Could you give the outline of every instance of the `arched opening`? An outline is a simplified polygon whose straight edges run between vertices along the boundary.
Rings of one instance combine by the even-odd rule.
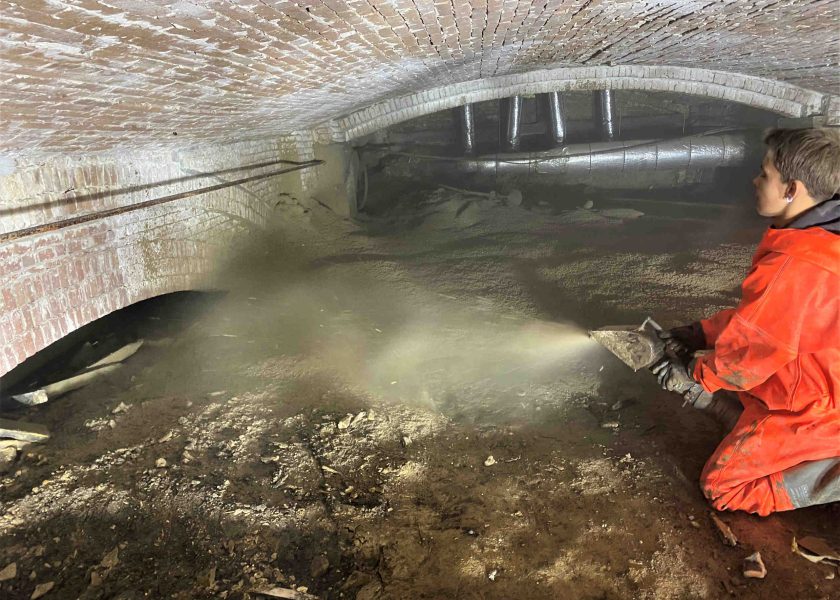
[[[46,402],[53,401],[94,382],[106,382],[109,393],[116,389],[125,389],[131,376],[119,377],[114,372],[141,349],[165,347],[173,342],[173,336],[181,335],[189,327],[220,298],[221,292],[198,292],[186,291],[161,295],[135,303],[115,311],[82,326],[44,348],[0,378],[0,407],[12,415]]]
[[[426,115],[387,128],[355,142],[364,166],[358,194],[363,212],[374,214],[408,191],[431,190],[438,186],[481,194],[494,193],[501,199],[512,190],[520,192],[522,208],[556,214],[589,203],[605,208],[645,209],[675,216],[720,211],[749,201],[751,190],[749,183],[762,155],[762,133],[778,123],[778,114],[740,104],[690,95],[661,92],[617,91],[581,91],[490,100]]]

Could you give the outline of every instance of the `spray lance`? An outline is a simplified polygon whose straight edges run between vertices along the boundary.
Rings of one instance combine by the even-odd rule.
[[[635,371],[645,368],[649,368],[660,362],[670,352],[658,334],[663,330],[652,318],[648,317],[640,327],[632,326],[609,326],[588,332],[590,337],[599,343]]]
[[[667,373],[665,359],[670,363],[680,363],[687,364],[693,357],[689,351],[680,344],[666,343],[661,334],[663,330],[652,318],[647,317],[640,327],[630,326],[611,326],[588,332],[590,336],[635,371],[645,368],[651,369],[659,380]],[[692,380],[684,382],[674,389],[669,385],[666,389],[679,393],[689,402],[694,403],[703,392],[703,387]]]
[[[645,368],[651,368],[658,364],[665,358],[683,360],[690,359],[690,354],[680,354],[679,350],[670,348],[659,335],[663,329],[649,316],[640,327],[630,326],[611,326],[589,331],[590,337],[599,343],[635,371]],[[741,415],[744,408],[734,394],[712,394],[704,391],[700,384],[694,384],[683,394],[684,401],[698,409],[706,411],[721,422],[730,430]]]

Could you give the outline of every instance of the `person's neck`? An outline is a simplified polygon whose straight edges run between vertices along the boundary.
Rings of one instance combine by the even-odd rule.
[[[784,228],[795,220],[800,216],[818,204],[810,195],[803,195],[795,198],[793,202],[789,205],[783,213],[777,216],[772,219],[772,225],[776,228]]]

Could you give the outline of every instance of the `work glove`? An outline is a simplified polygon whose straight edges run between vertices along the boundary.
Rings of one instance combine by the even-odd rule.
[[[693,389],[694,387],[699,385],[694,379],[692,375],[694,362],[686,363],[678,359],[665,358],[650,369],[656,376],[661,387],[665,390],[681,394],[685,394]]]
[[[698,409],[707,411],[717,418],[731,430],[742,412],[721,399],[715,404],[715,398],[713,394],[705,390],[692,376],[695,363],[694,359],[687,363],[677,360],[666,358],[651,368],[663,389],[674,392],[679,393],[685,401],[683,405],[689,404]]]
[[[688,360],[698,351],[706,348],[707,344],[702,326],[699,322],[695,322],[688,325],[676,327],[669,330],[664,330],[657,333],[664,342],[671,355]]]

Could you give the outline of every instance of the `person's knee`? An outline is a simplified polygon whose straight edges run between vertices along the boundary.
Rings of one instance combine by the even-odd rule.
[[[712,508],[718,511],[724,511],[745,510],[735,502],[737,495],[737,490],[722,490],[708,486],[701,482],[701,489],[709,504]]]
[[[711,507],[719,511],[743,511],[765,516],[776,510],[772,495],[769,489],[770,484],[766,477],[751,478],[745,474],[743,478],[722,477],[723,465],[717,462],[711,461],[705,466],[699,481],[701,490]]]
[[[773,495],[764,490],[762,485],[754,485],[762,482],[750,482],[725,490],[704,487],[703,492],[712,508],[718,511],[740,511],[765,516],[785,508],[780,508],[774,500]]]
[[[699,482],[701,490],[706,498],[711,501],[720,496],[722,491],[719,482],[719,476],[722,465],[712,457],[705,465],[701,473]]]
[[[721,489],[716,484],[715,478],[711,474],[708,469],[704,469],[699,482],[702,493],[712,506],[718,510],[725,510],[725,508],[721,508],[717,505],[722,502],[721,498],[723,497],[726,491]]]

